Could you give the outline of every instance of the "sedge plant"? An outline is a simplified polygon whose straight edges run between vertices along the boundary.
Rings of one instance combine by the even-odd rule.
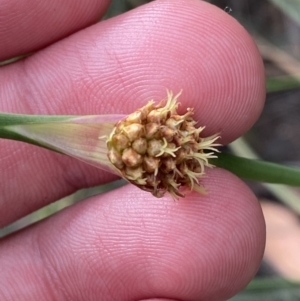
[[[206,192],[201,182],[207,168],[220,167],[227,169],[242,178],[266,182],[300,186],[300,169],[262,161],[247,159],[224,153],[219,153],[218,148],[219,133],[208,137],[203,136],[204,125],[199,125],[193,118],[193,108],[187,108],[186,113],[181,115],[177,112],[180,93],[174,96],[172,92],[168,91],[167,98],[157,103],[150,101],[143,107],[128,115],[60,116],[43,116],[10,114],[0,113],[0,138],[22,141],[70,156],[107,171],[118,175],[141,189],[149,192],[156,197],[162,197],[167,192],[177,199],[185,196],[188,191]]]

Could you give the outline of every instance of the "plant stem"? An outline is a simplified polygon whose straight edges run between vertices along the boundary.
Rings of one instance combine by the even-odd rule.
[[[8,126],[27,124],[33,124],[44,123],[64,121],[72,117],[77,117],[75,116],[62,116],[40,115],[30,115],[14,114],[0,113],[0,138],[20,141],[28,143],[45,148],[51,149],[43,145],[36,141],[25,136],[19,134],[11,130]]]
[[[217,159],[210,160],[211,163],[217,166],[228,170],[235,174],[241,178],[262,182],[278,184],[284,184],[292,186],[300,186],[300,169],[286,166],[279,164],[258,160],[244,158],[224,153],[219,153]]]

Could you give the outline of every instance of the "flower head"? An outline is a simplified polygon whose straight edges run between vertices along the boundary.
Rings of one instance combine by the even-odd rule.
[[[192,190],[204,192],[199,180],[204,175],[206,167],[213,167],[209,162],[209,158],[215,158],[216,147],[220,145],[215,142],[219,137],[217,134],[209,137],[200,137],[204,127],[195,128],[196,122],[192,119],[193,109],[188,108],[186,114],[180,115],[176,112],[179,104],[177,100],[180,94],[173,97],[172,92],[168,92],[167,101],[163,101],[156,105],[151,101],[145,106],[118,122],[107,139],[108,157],[111,163],[118,169],[122,176],[130,182],[143,190],[151,192],[155,197],[162,197],[167,191],[176,198],[180,197],[184,197],[184,187],[188,187]]]

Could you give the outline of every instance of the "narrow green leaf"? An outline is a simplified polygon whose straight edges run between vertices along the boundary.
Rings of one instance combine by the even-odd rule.
[[[298,282],[289,281],[289,280],[283,278],[279,278],[273,277],[275,278],[261,277],[257,277],[259,278],[254,278],[248,285],[245,289],[244,291],[254,292],[255,291],[259,291],[272,290],[281,289],[296,288],[300,288],[300,283]]]
[[[263,182],[269,183],[284,184],[292,186],[300,186],[300,169],[263,161],[250,159],[239,157],[229,154],[223,153],[219,153],[217,159],[210,160],[211,163],[217,166],[228,170],[235,174],[241,178]]]
[[[300,287],[300,283],[295,282],[291,282],[287,280],[282,278],[270,277],[258,277],[253,279],[245,289],[237,295],[227,301],[254,301],[252,300],[260,301],[273,300],[271,301],[295,300],[299,300]]]
[[[268,76],[266,84],[267,86],[267,91],[268,93],[272,92],[276,92],[289,90],[292,89],[296,89],[300,87],[300,83],[299,79],[296,78],[291,76],[285,76],[287,75],[283,76],[279,76],[269,77]]]

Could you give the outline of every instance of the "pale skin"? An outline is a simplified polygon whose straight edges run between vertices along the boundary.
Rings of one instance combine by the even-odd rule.
[[[0,60],[30,52],[38,51],[25,60],[0,68],[0,111],[33,114],[90,114],[129,113],[153,98],[158,101],[166,96],[166,87],[176,92],[183,90],[180,100],[183,108],[194,107],[199,126],[206,126],[205,135],[221,132],[223,144],[231,142],[247,131],[257,119],[263,107],[265,95],[263,65],[258,51],[250,35],[227,13],[207,3],[194,0],[159,0],[107,21],[91,25],[104,14],[109,2],[104,0],[70,1],[36,1],[2,0],[0,4],[0,24],[5,24],[5,30],[0,31]],[[217,168],[208,171],[203,183],[209,192],[205,197],[193,192],[178,202],[167,196],[159,200],[130,185],[101,196],[96,196],[69,208],[50,218],[1,241],[0,248],[0,300],[9,300],[224,300],[242,290],[255,274],[262,258],[265,241],[265,226],[262,213],[256,197],[242,181],[228,172]],[[79,189],[111,181],[117,177],[62,155],[17,142],[1,140],[0,158],[0,227],[4,226],[27,214]]]

